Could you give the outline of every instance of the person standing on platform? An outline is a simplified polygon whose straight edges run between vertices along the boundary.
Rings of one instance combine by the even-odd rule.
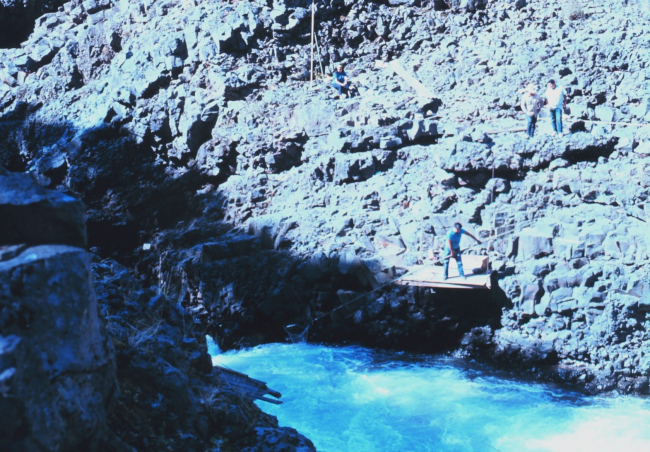
[[[481,245],[481,241],[471,234],[463,229],[461,223],[455,223],[452,229],[448,232],[446,236],[445,249],[446,255],[444,258],[444,280],[448,280],[448,271],[450,259],[455,257],[457,264],[457,266],[460,277],[467,279],[464,274],[461,255],[460,242],[463,235],[467,235],[475,240]]]

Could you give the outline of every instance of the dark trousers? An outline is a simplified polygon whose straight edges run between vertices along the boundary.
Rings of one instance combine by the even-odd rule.
[[[460,276],[463,277],[464,275],[463,267],[460,248],[454,250],[455,255],[455,259],[457,264],[458,271]],[[444,259],[443,265],[444,271],[444,277],[447,278],[448,274],[449,263],[451,258],[446,258],[448,259]],[[446,251],[446,255],[448,256],[451,254],[447,248]]]
[[[553,131],[562,134],[562,118],[563,108],[559,106],[558,108],[550,109],[550,114],[552,125]]]
[[[526,115],[527,121],[527,129],[526,131],[528,136],[532,138],[534,135],[535,130],[537,121],[537,116],[530,116]]]
[[[337,90],[339,95],[344,94],[348,94],[349,92],[349,83],[343,86],[337,83],[333,83],[332,86]]]

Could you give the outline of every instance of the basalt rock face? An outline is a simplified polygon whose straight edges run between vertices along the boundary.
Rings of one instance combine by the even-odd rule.
[[[4,173],[0,174],[0,209],[4,234],[0,246],[0,414],[3,419],[0,436],[3,451],[109,451],[164,450],[204,451],[212,447],[230,451],[279,450],[313,451],[311,442],[291,428],[278,426],[277,419],[264,413],[252,402],[233,390],[214,373],[205,338],[188,312],[155,287],[144,289],[126,268],[110,260],[92,259],[85,249],[84,205],[75,198],[39,187],[30,175]]]
[[[91,266],[96,285],[101,315],[107,320],[107,330],[115,346],[117,378],[121,392],[115,399],[108,418],[108,427],[122,441],[124,450],[172,450],[195,451],[215,450],[234,451],[294,451],[307,452],[315,450],[311,442],[292,428],[279,426],[276,418],[266,414],[250,400],[245,399],[226,382],[221,380],[214,370],[203,333],[188,311],[156,287],[143,288],[127,268],[109,259],[95,258]]]
[[[513,243],[508,258],[493,264],[503,266],[506,276],[499,283],[516,308],[504,313],[501,330],[493,331],[478,330],[464,339],[471,354],[489,356],[499,363],[522,368],[536,367],[560,380],[586,385],[590,392],[616,390],[624,392],[648,392],[648,371],[646,354],[649,290],[647,279],[649,274],[647,224],[650,218],[642,207],[650,186],[648,158],[635,156],[625,157],[610,155],[609,159],[567,166],[562,159],[551,168],[512,186],[511,204],[520,205],[543,201],[537,213],[546,215],[532,222],[512,214],[501,228],[516,228],[517,222],[524,222],[522,229],[511,237]]]
[[[0,38],[0,48],[16,47],[29,36],[34,27],[34,22],[44,14],[54,12],[66,2],[63,0],[2,0],[0,3],[0,26],[3,32]]]
[[[67,3],[61,12],[45,16],[22,48],[3,51],[0,93],[0,160],[9,168],[32,172],[43,185],[73,191],[88,204],[89,245],[132,266],[138,277],[180,301],[225,348],[285,338],[285,324],[305,325],[369,290],[382,287],[433,253],[439,257],[446,230],[457,220],[484,242],[468,251],[489,256],[498,294],[475,300],[474,318],[446,303],[444,294],[424,294],[388,286],[319,320],[309,331],[321,339],[338,340],[350,332],[386,347],[416,347],[439,334],[455,338],[443,348],[461,346],[464,353],[524,368],[544,366],[555,377],[588,385],[593,390],[647,391],[648,368],[645,364],[648,245],[642,228],[647,220],[649,129],[609,124],[648,120],[648,32],[637,18],[647,16],[647,2],[618,2],[468,1],[317,2],[317,73],[342,59],[359,88],[360,97],[337,100],[328,84],[318,79],[309,90],[310,1],[241,2],[137,1]],[[565,119],[566,136],[551,136],[547,117],[540,119],[537,136],[530,140],[508,130],[522,125],[518,89],[532,81],[542,87],[553,77],[570,92],[571,119]],[[396,75],[395,61],[425,86],[414,89]]]
[[[0,437],[4,450],[19,451],[97,450],[113,443],[106,427],[108,406],[117,391],[113,348],[100,320],[90,272],[88,255],[82,247],[85,241],[82,202],[61,193],[46,191],[35,183],[29,175],[0,175],[0,206],[3,230],[19,231],[19,234],[3,234],[0,240],[0,411],[3,420]]]

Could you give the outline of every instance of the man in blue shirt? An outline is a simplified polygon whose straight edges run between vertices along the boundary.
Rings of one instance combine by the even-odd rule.
[[[464,274],[461,256],[460,242],[463,234],[467,235],[475,240],[480,244],[482,243],[473,235],[463,229],[461,223],[455,223],[452,230],[449,231],[446,235],[445,251],[447,255],[443,258],[444,260],[443,264],[444,268],[444,280],[448,280],[448,269],[450,260],[453,256],[456,260],[459,274],[462,278],[467,279]]]
[[[343,71],[343,66],[339,64],[337,68],[333,74],[332,85],[338,92],[341,97],[346,96],[344,95],[350,96],[350,92],[353,88],[348,78],[347,74]]]

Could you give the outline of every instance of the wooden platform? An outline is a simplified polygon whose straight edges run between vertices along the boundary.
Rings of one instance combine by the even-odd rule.
[[[464,279],[459,276],[455,259],[452,259],[449,267],[449,278],[444,281],[444,270],[442,265],[422,265],[411,267],[406,275],[395,282],[396,284],[401,285],[421,287],[457,289],[491,289],[491,283],[490,275],[488,271],[488,261],[486,256],[462,255],[464,272],[468,279]]]
[[[282,404],[282,401],[265,397],[267,394],[279,399],[282,394],[267,387],[266,383],[252,378],[242,373],[220,366],[214,366],[215,371],[218,372],[219,377],[232,389],[238,392],[243,396],[250,399],[256,399],[275,404]]]

